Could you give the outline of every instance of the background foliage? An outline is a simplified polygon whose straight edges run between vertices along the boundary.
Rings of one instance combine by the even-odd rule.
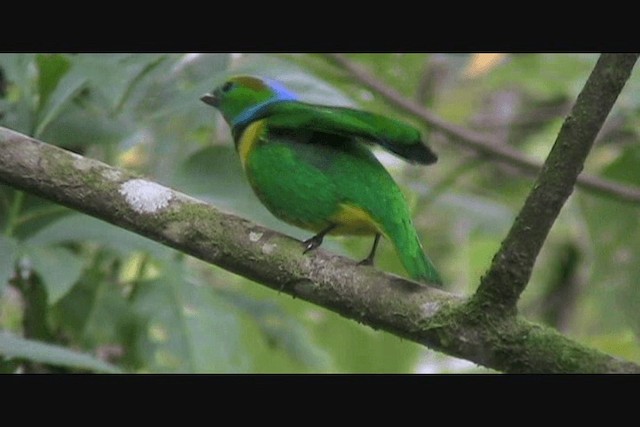
[[[121,229],[0,184],[0,372],[479,372],[483,369],[364,326],[307,303],[290,298]],[[137,171],[161,183],[300,239],[309,234],[275,220],[257,201],[240,170],[227,127],[217,113],[197,99],[233,73],[257,74],[281,80],[310,102],[356,106],[421,125],[414,118],[393,109],[322,57],[304,54],[0,54],[0,125],[113,165]],[[417,100],[447,120],[489,134],[499,144],[509,144],[542,161],[550,149],[564,117],[596,61],[597,55],[523,54],[500,55],[434,54],[364,54],[350,56],[404,95]],[[579,191],[570,198],[546,243],[519,309],[531,320],[551,325],[579,342],[640,363],[640,290],[635,284],[640,271],[640,233],[638,207]],[[443,274],[447,290],[465,295],[473,292],[532,185],[532,179],[452,145],[434,130],[421,128],[441,159],[434,167],[410,166],[383,152],[377,153],[406,191],[425,248]],[[640,187],[640,96],[640,74],[636,71],[622,93],[589,158],[587,172]],[[327,249],[356,258],[366,255],[371,239],[333,238],[325,243]],[[379,269],[405,274],[389,244],[382,243],[377,261]]]

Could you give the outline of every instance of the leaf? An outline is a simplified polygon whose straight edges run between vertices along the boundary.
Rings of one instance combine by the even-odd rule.
[[[573,54],[569,55],[547,54],[510,54],[504,62],[482,80],[483,85],[488,89],[494,90],[498,88],[511,86],[518,81],[518,86],[538,99],[545,98],[567,97],[574,98],[582,88],[597,59],[597,54]]]
[[[215,86],[220,74],[229,67],[229,54],[184,54],[182,55],[169,55],[167,59],[155,69],[145,85],[140,85],[131,96],[131,102],[136,113],[147,120],[161,120],[166,117],[188,122],[196,128],[204,123],[211,123],[212,110],[199,100],[200,96],[209,91]]]
[[[34,136],[41,137],[47,126],[59,116],[84,86],[87,81],[87,77],[74,72],[72,68],[72,63],[66,56],[58,54],[38,54],[35,59],[38,70],[38,79],[37,83],[38,95],[37,121]]]
[[[630,329],[623,329],[618,332],[614,332],[607,334],[592,336],[585,340],[585,344],[593,347],[612,355],[620,357],[630,361],[640,362],[640,343],[637,337],[637,334]]]
[[[459,266],[467,266],[467,278],[466,282],[472,287],[476,286],[475,281],[485,273],[490,266],[494,255],[499,248],[502,237],[500,234],[485,233],[473,233],[479,235],[472,235],[467,245],[464,245],[460,252],[465,255],[464,259],[459,260]],[[471,293],[475,290],[471,288],[467,291]]]
[[[48,125],[58,117],[86,84],[87,78],[76,73],[69,73],[61,79],[53,92],[45,104],[41,105],[38,122],[34,134],[35,137],[40,137]]]
[[[53,305],[69,291],[74,284],[80,277],[83,267],[83,262],[79,257],[67,249],[60,247],[51,247],[30,245],[24,247],[23,251],[29,258],[32,264],[33,269],[38,273],[42,282],[47,290],[48,304]]]
[[[9,280],[15,273],[15,264],[17,259],[18,241],[12,238],[4,236],[0,236],[0,296],[3,294],[4,288],[7,284]]]
[[[14,208],[20,207],[16,213],[17,215],[13,224],[12,236],[21,241],[36,233],[44,227],[56,220],[75,211],[37,196],[22,191],[19,201],[19,206],[14,206]],[[14,193],[12,197],[16,197],[18,190],[11,190]],[[13,199],[12,204],[17,202]]]
[[[2,118],[3,125],[17,131],[28,135],[32,133],[36,115],[36,105],[37,98],[35,92],[37,74],[37,70],[35,66],[35,54],[2,54],[0,57],[0,65],[6,74],[6,79],[9,83],[8,95],[7,96],[10,102],[8,111]]]
[[[163,54],[83,54],[75,57],[73,61],[79,74],[89,78],[92,90],[98,91],[106,101],[108,111],[113,114],[118,114],[134,87],[142,78],[145,74],[149,72],[167,56]]]
[[[0,331],[0,353],[6,357],[22,359],[58,366],[64,366],[72,368],[81,369],[105,373],[121,373],[122,371],[117,367],[95,358],[87,354],[74,351],[58,346],[37,341],[22,338],[9,333]]]
[[[124,115],[110,118],[95,99],[87,97],[81,104],[73,102],[65,107],[65,112],[49,123],[42,133],[42,140],[64,147],[70,147],[76,150],[80,147],[96,146],[110,144],[114,146],[128,136],[134,134],[139,125],[131,117]]]
[[[235,150],[230,146],[215,145],[203,148],[190,156],[177,170],[172,183],[178,188],[192,195],[207,195],[215,201],[225,201],[231,205],[235,199],[241,200],[247,198],[251,190],[243,173]]]
[[[311,329],[318,343],[322,345],[332,357],[338,372],[353,373],[410,373],[414,371],[419,356],[424,351],[422,347],[415,343],[404,340],[386,332],[374,330],[367,326],[361,325],[345,319],[334,313],[328,313],[316,309],[314,315],[317,316],[314,327]]]
[[[640,274],[640,219],[636,208],[638,207],[599,197],[585,197],[580,199],[593,247],[593,257],[591,282],[595,285],[589,287],[589,295],[597,302],[597,306],[602,312],[602,316],[591,316],[592,319],[598,318],[598,327],[601,332],[630,327],[640,335],[640,314],[637,309],[640,304],[640,290],[635,285]],[[640,186],[640,147],[634,145],[628,147],[622,154],[606,168],[603,175],[611,180]]]
[[[477,230],[500,235],[504,234],[508,228],[510,222],[513,218],[513,213],[504,205],[486,198],[468,194],[460,194],[450,193],[440,197],[435,204],[439,209],[443,209],[450,218],[460,218],[468,221],[470,226]]]
[[[51,94],[57,86],[61,78],[64,76],[71,66],[70,62],[64,55],[58,54],[38,54],[36,57],[36,62],[38,69],[38,92],[40,109],[47,103]]]
[[[246,351],[240,340],[240,322],[237,312],[230,306],[219,298],[210,287],[193,284],[187,280],[186,268],[180,263],[167,263],[160,278],[140,283],[134,295],[133,304],[135,312],[145,320],[144,333],[140,334],[136,346],[138,355],[152,372],[186,372],[195,373],[218,372],[245,372],[249,366]]]
[[[270,347],[284,351],[294,362],[310,370],[322,372],[328,371],[332,365],[331,357],[328,352],[317,345],[311,338],[308,330],[301,320],[288,314],[279,304],[268,300],[259,300],[234,291],[220,289],[216,292],[223,298],[242,310],[253,320]]]
[[[50,245],[71,242],[94,242],[118,251],[123,255],[127,255],[132,251],[142,250],[160,258],[165,258],[174,253],[174,251],[160,244],[136,234],[84,214],[71,214],[53,222],[28,239],[26,243],[33,245]]]
[[[118,259],[112,254],[104,250],[98,252],[93,259],[92,265],[88,267],[76,285],[57,304],[52,307],[52,318],[67,337],[71,338],[73,343],[78,343],[84,348],[94,348],[106,345],[111,346],[119,346],[126,349],[123,356],[135,366],[134,355],[127,351],[132,336],[135,332],[137,319],[133,313],[126,295],[114,276],[114,264]]]
[[[298,324],[297,328],[306,336],[301,343],[316,348],[305,350],[317,354],[308,361],[318,358],[315,365],[302,365],[291,357],[290,353],[284,351],[284,347],[276,347],[258,344],[264,342],[264,333],[261,329],[249,336],[256,372],[283,373],[327,372],[342,373],[413,373],[420,356],[425,350],[420,345],[404,340],[385,332],[377,331],[322,308],[297,299],[290,298],[245,281],[247,285],[242,288],[243,293],[266,305],[275,300],[284,314]],[[279,320],[280,333],[285,334],[292,329],[286,329],[286,318]],[[309,357],[299,352],[299,357]],[[284,340],[278,344],[285,345]]]
[[[7,360],[1,357],[0,358],[0,375],[3,374],[12,374],[17,372],[20,367],[20,363],[16,360]]]

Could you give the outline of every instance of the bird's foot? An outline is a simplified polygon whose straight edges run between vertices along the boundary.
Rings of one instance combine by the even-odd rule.
[[[368,257],[364,259],[357,263],[357,265],[366,266],[373,266],[374,264],[374,262],[373,257]]]
[[[310,251],[315,249],[321,245],[323,241],[323,235],[316,235],[302,242],[305,248],[303,252],[305,254]]]
[[[302,242],[305,246],[303,253],[305,254],[310,251],[317,248],[322,244],[324,236],[337,226],[334,224],[330,224],[329,226],[314,236]]]
[[[369,266],[373,266],[374,264],[374,259],[377,247],[379,242],[380,236],[380,234],[376,234],[374,240],[372,248],[368,256],[364,259],[358,263],[358,265]]]

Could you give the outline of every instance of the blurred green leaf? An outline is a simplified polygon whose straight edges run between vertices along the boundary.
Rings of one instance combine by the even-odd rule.
[[[208,92],[215,86],[220,74],[228,69],[230,58],[230,54],[173,54],[153,69],[145,85],[138,85],[131,95],[131,104],[135,106],[135,113],[146,120],[161,120],[167,117],[171,117],[188,123],[196,128],[207,122],[211,123],[213,115],[211,108],[202,103],[199,99],[204,93]]]
[[[640,312],[636,309],[640,303],[640,292],[635,284],[640,273],[640,219],[636,206],[605,199],[592,197],[582,198],[585,216],[592,240],[594,260],[592,278],[594,286],[590,293],[601,302],[599,306],[603,311],[600,331],[610,328],[619,328],[627,322],[640,335]],[[605,169],[604,176],[619,182],[640,185],[640,147],[636,145],[629,147]]]
[[[39,104],[41,110],[47,103],[51,94],[56,88],[61,79],[67,72],[71,66],[70,62],[63,54],[39,54],[35,57],[38,70],[38,80],[37,84],[38,88]]]
[[[9,333],[0,331],[0,353],[6,357],[21,359],[58,366],[62,366],[104,373],[121,373],[120,369],[114,366],[104,362],[89,355],[70,350],[62,347],[37,341],[22,338]]]
[[[487,271],[490,266],[494,255],[499,248],[502,238],[500,235],[491,235],[487,233],[476,233],[481,235],[479,237],[474,232],[471,236],[467,250],[461,252],[468,253],[468,259],[460,264],[469,266],[467,283],[472,286],[476,286],[476,281]],[[474,289],[468,289],[467,292],[472,292]]]
[[[138,126],[130,116],[109,117],[94,98],[87,97],[80,103],[75,102],[65,106],[64,114],[50,122],[42,132],[42,139],[62,147],[68,147],[75,151],[108,144],[116,145],[127,137],[135,132]]]
[[[16,266],[18,245],[18,241],[12,238],[4,236],[0,236],[0,296],[1,296],[10,278],[14,275]]]
[[[22,241],[34,234],[54,221],[74,212],[74,211],[41,198],[22,191],[23,196],[18,206],[17,217],[14,221],[14,227],[12,233],[18,240]],[[14,197],[12,204],[17,203]],[[15,190],[16,194],[19,191]]]
[[[277,373],[288,372],[302,373],[307,372],[357,373],[407,373],[414,372],[415,366],[425,349],[419,345],[402,339],[382,331],[376,331],[325,309],[306,302],[291,298],[268,289],[247,283],[242,289],[243,293],[265,305],[266,311],[269,303],[277,304],[286,315],[277,322],[282,328],[278,333],[290,333],[285,319],[290,316],[302,333],[306,334],[308,338],[295,345],[304,344],[307,349],[299,355],[307,361],[316,359],[322,363],[314,366],[301,364],[294,360],[284,347],[277,346],[257,345],[265,341],[263,326],[256,326],[259,336],[253,339],[249,335],[256,371]]]
[[[1,59],[0,66],[8,68],[8,80],[14,84],[17,91],[17,119],[15,123],[9,123],[8,126],[16,130],[25,132],[40,137],[48,124],[58,116],[84,85],[86,77],[70,72],[71,62],[66,56],[59,54],[39,54],[34,56],[28,55],[9,56]],[[34,77],[30,77],[29,70],[33,70]]]
[[[328,349],[334,362],[337,372],[352,373],[412,373],[419,357],[424,350],[418,344],[404,340],[388,333],[374,330],[367,326],[363,326],[321,309],[313,310],[315,326],[311,328],[318,342]]]
[[[92,90],[98,91],[106,101],[108,110],[112,114],[118,112],[137,83],[167,56],[163,54],[84,54],[73,57],[73,62],[79,75],[89,76]]]
[[[52,307],[53,318],[65,335],[84,348],[97,348],[104,345],[117,346],[129,345],[135,333],[135,325],[138,320],[132,311],[126,294],[114,276],[117,265],[117,258],[106,250],[102,250],[93,257],[91,265],[85,269],[78,283]],[[130,364],[135,365],[135,356],[125,350],[124,357],[128,358]]]
[[[198,373],[213,372],[244,372],[248,370],[247,350],[241,341],[240,319],[236,310],[216,295],[211,288],[190,282],[183,264],[166,263],[160,277],[154,280],[140,282],[132,299],[134,311],[144,320],[144,333],[140,334],[136,346],[137,352],[144,361],[147,368],[153,372],[194,372]]]
[[[638,340],[637,333],[629,329],[624,329],[619,332],[593,336],[587,339],[585,344],[591,346],[609,354],[610,354],[632,361],[640,362],[640,341]]]
[[[127,230],[122,229],[87,215],[75,213],[64,217],[52,223],[27,239],[26,244],[40,246],[82,241],[95,242],[120,252],[122,256],[127,255],[132,251],[141,250],[149,253],[159,258],[163,258],[174,252],[173,250]]]
[[[217,145],[203,148],[193,154],[177,169],[172,184],[183,191],[195,196],[208,197],[211,201],[228,206],[243,202],[250,196],[251,191],[240,165],[239,158],[233,147],[225,145]]]
[[[4,357],[0,357],[0,374],[10,374],[15,373],[18,371],[20,364],[17,360],[13,359],[7,359],[6,361]]]
[[[57,247],[35,246],[32,245],[23,247],[23,253],[28,257],[31,262],[33,270],[38,274],[47,291],[48,303],[50,305],[54,304],[67,293],[79,278],[82,272],[83,264],[82,260],[72,252],[62,247]]]
[[[451,217],[457,217],[464,220],[471,227],[470,230],[480,230],[490,233],[502,234],[507,230],[510,222],[513,218],[513,212],[505,206],[490,199],[467,194],[457,194],[454,193],[441,196],[436,203],[436,208],[441,208],[440,214],[445,213]]]
[[[375,68],[377,76],[383,79],[402,93],[410,97],[414,96],[420,74],[424,67],[429,55],[422,53],[396,53],[383,55],[372,53],[374,54],[362,54],[354,55],[359,62]]]
[[[300,319],[290,316],[278,304],[273,301],[254,299],[238,292],[218,290],[217,293],[229,302],[243,311],[254,321],[261,332],[269,347],[276,349],[281,349],[291,358],[293,362],[315,372],[327,372],[331,366],[331,359],[328,353],[311,340],[307,328]]]
[[[85,76],[80,76],[74,73],[70,73],[63,77],[51,95],[41,109],[37,126],[33,136],[40,137],[46,128],[68,105],[84,86],[87,80]]]
[[[512,86],[517,86],[534,96],[541,98],[568,97],[575,97],[582,88],[597,59],[597,54],[583,54],[561,55],[552,53],[548,54],[516,54],[508,54],[507,60],[498,66],[494,72],[488,74],[480,79],[487,89],[494,90],[499,87]]]
[[[35,64],[35,54],[0,54],[0,66],[5,72],[5,76],[8,83],[8,93],[7,97],[9,104],[0,122],[4,125],[19,132],[31,135],[34,129],[34,125],[36,120],[37,102],[37,68]]]

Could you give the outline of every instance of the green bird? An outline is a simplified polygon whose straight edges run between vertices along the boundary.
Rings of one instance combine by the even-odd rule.
[[[372,265],[379,239],[382,235],[391,242],[410,277],[423,282],[440,285],[442,281],[435,267],[424,253],[403,194],[388,172],[372,153],[366,143],[374,143],[407,160],[423,164],[433,164],[438,158],[422,141],[418,130],[402,122],[376,114],[344,107],[317,105],[299,101],[297,96],[277,81],[251,76],[235,76],[202,97],[202,101],[218,109],[229,125],[243,169],[256,195],[271,213],[286,223],[317,233],[304,242],[304,253],[320,246],[325,235],[372,235],[374,240],[371,252],[360,264]]]

